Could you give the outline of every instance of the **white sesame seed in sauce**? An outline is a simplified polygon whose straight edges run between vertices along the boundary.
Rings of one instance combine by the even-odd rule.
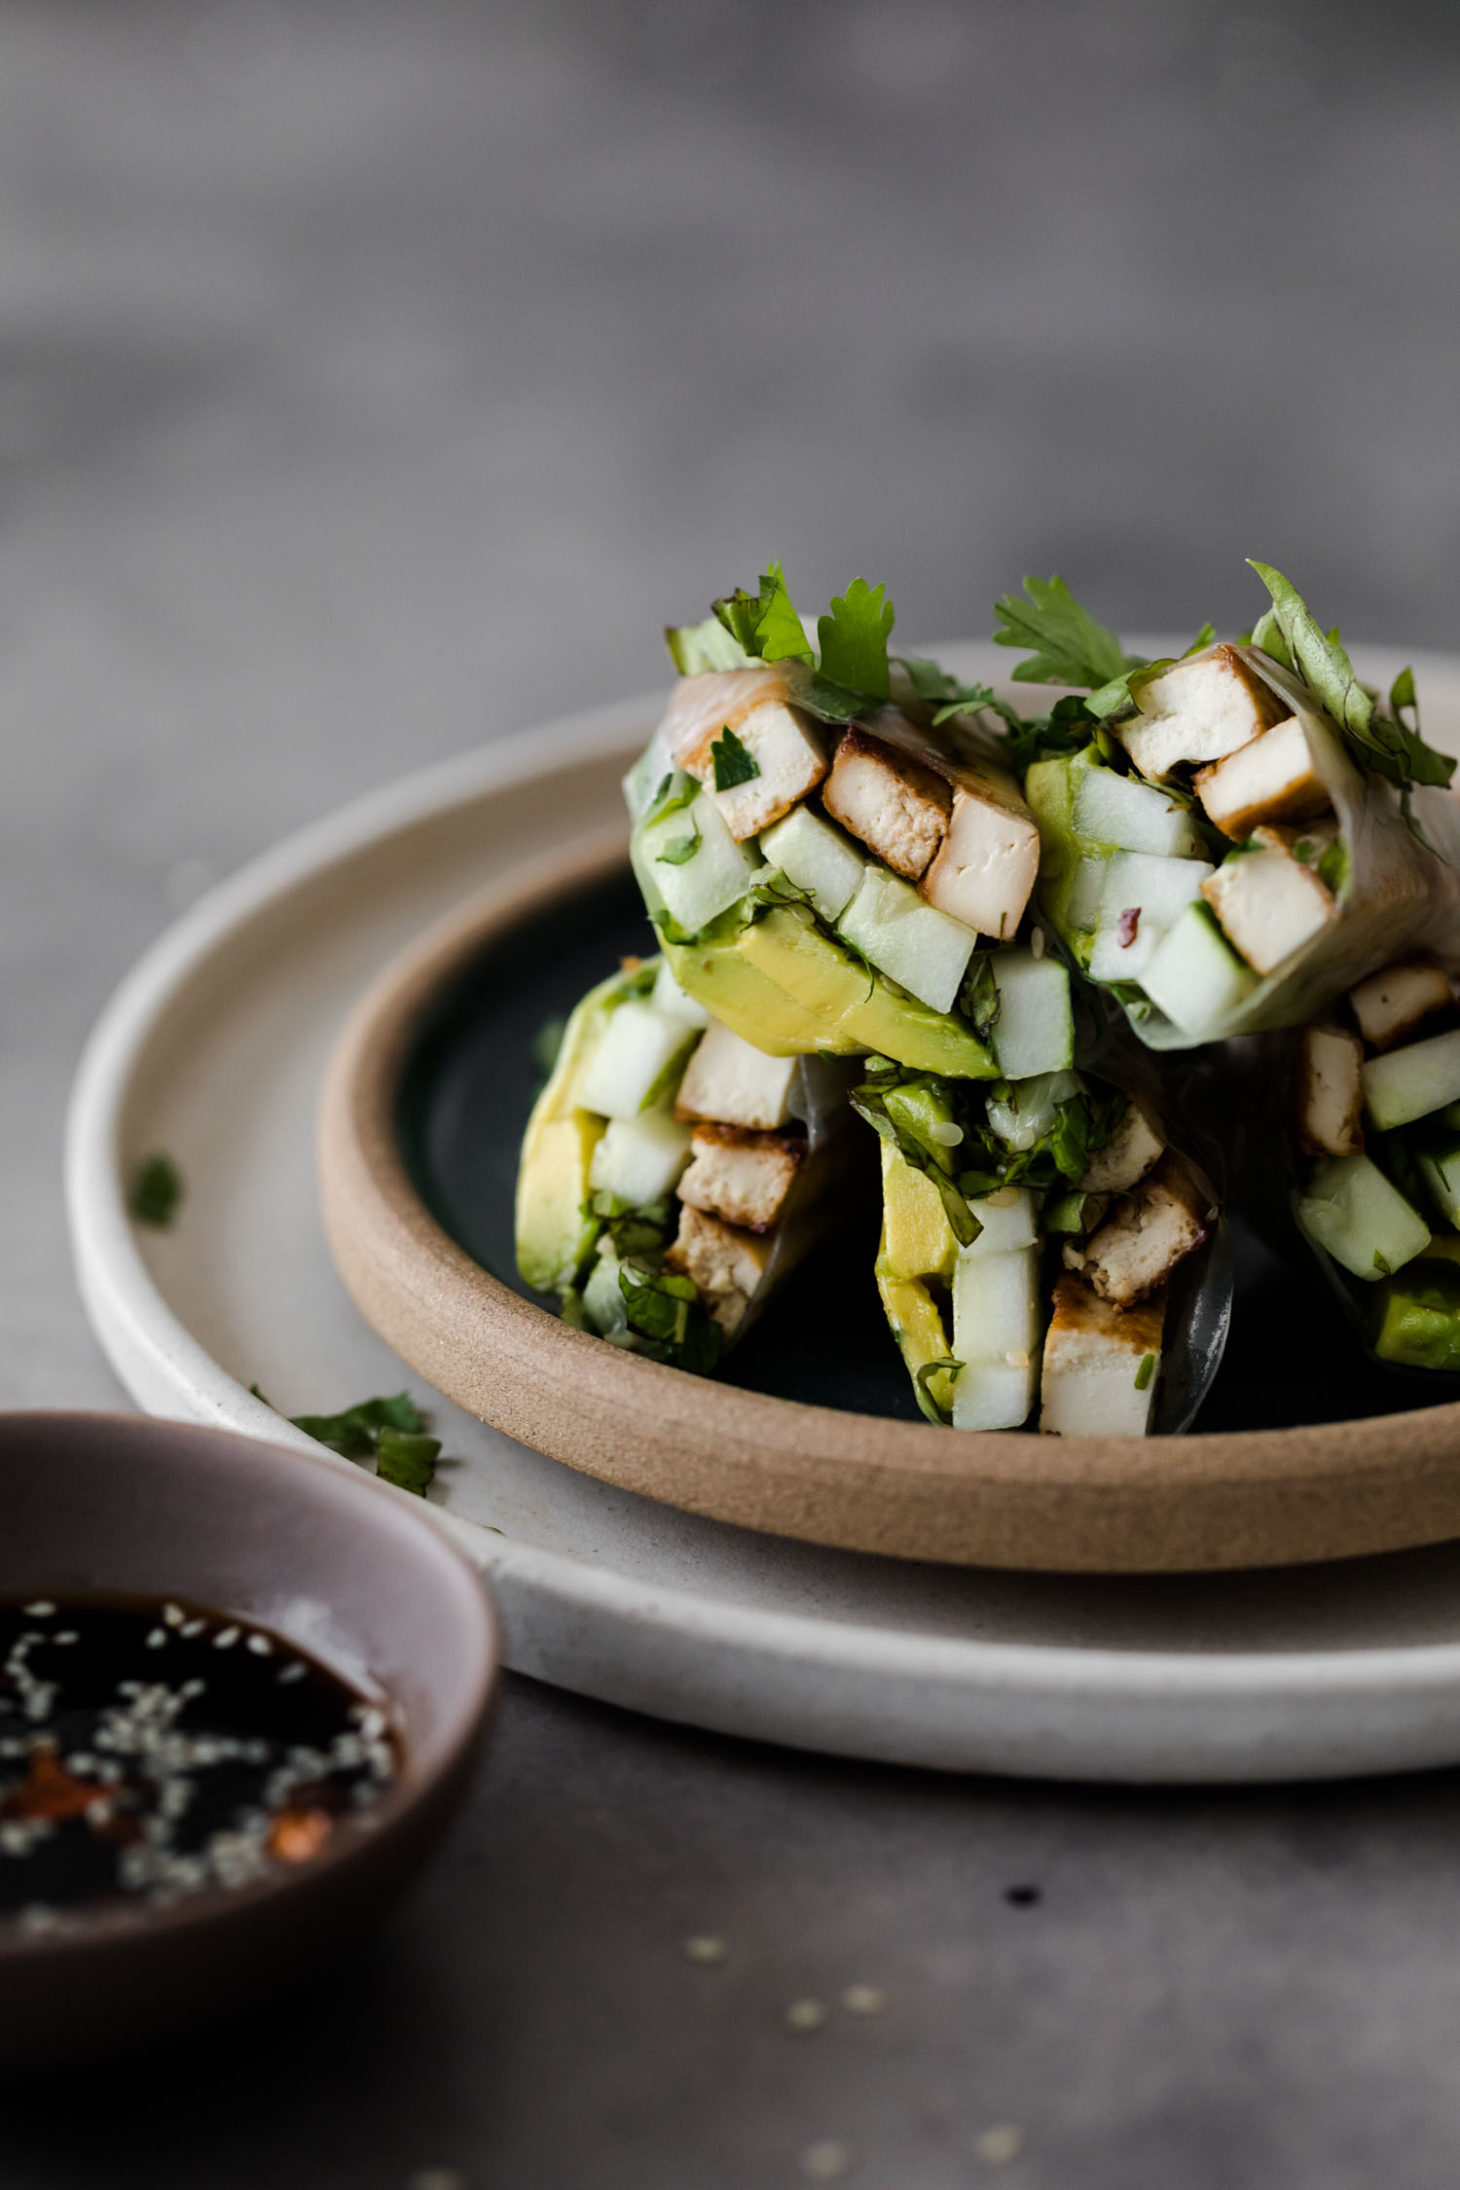
[[[974,2145],[976,2155],[985,2166],[1000,2167],[1011,2164],[1023,2151],[1025,2141],[1023,2129],[1014,2124],[1001,2124],[990,2127],[979,2134]]]
[[[683,1941],[683,1951],[686,1958],[692,1962],[705,1966],[716,1965],[725,1962],[728,1952],[726,1941],[714,1935],[692,1935]]]
[[[38,1600],[24,1606],[23,1610],[26,1616],[32,1618],[46,1618],[54,1615],[57,1608],[53,1602],[46,1600]]]
[[[813,2181],[823,2182],[843,2179],[851,2173],[855,2164],[855,2156],[850,2146],[835,2140],[823,2140],[806,2147],[801,2156],[801,2170],[804,2176]]]
[[[792,2002],[785,2011],[785,2021],[788,2028],[799,2034],[808,2034],[818,2030],[826,2023],[827,2011],[823,2002],[814,1998],[804,1998]]]
[[[161,1616],[165,1625],[181,1629],[185,1626],[186,1616],[182,1608],[174,1603],[168,1602],[163,1605]]]
[[[867,2017],[881,2015],[887,2008],[887,1998],[885,1992],[877,1986],[864,1983],[855,1983],[844,1988],[841,1997],[843,2005],[850,2014]]]
[[[241,1630],[236,1626],[228,1626],[213,1637],[213,1647],[220,1650],[231,1648],[240,1638]]]
[[[259,1633],[253,1633],[247,1639],[246,1648],[257,1656],[267,1656],[272,1655],[272,1646],[267,1637]]]

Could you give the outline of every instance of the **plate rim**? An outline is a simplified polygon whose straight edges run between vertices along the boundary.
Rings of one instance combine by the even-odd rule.
[[[508,1540],[435,1507],[432,1516],[496,1579],[519,1669],[542,1671],[547,1656],[531,1621],[544,1604],[569,1604],[584,1622],[584,1658],[597,1635],[627,1636],[639,1653],[632,1673],[608,1681],[589,1663],[574,1677],[543,1671],[582,1693],[730,1733],[768,1734],[734,1682],[715,1695],[690,1695],[697,1671],[727,1647],[749,1659],[794,1657],[817,1672],[867,1667],[958,1690],[965,1704],[938,1757],[931,1742],[824,1730],[806,1721],[766,1737],[845,1754],[1043,1775],[1175,1780],[1280,1779],[1453,1761],[1460,1739],[1432,1733],[1425,1699],[1460,1707],[1460,1641],[1208,1653],[910,1634],[876,1624],[750,1606],[611,1573],[580,1558]],[[301,826],[239,868],[164,929],[117,984],[94,1024],[78,1063],[65,1121],[65,1197],[72,1252],[84,1305],[102,1349],[128,1391],[148,1413],[230,1425],[258,1439],[319,1449],[261,1405],[206,1352],[163,1300],[138,1251],[121,1192],[119,1135],[127,1095],[156,1021],[209,956],[279,897],[366,848],[448,812],[455,805],[555,769],[609,756],[662,702],[662,690],[553,719],[396,778]],[[1352,1701],[1394,1695],[1397,1686],[1420,1719],[1339,1764],[1285,1741],[1283,1755],[1263,1755],[1238,1723],[1254,1710],[1325,1702],[1340,1714]],[[1069,1714],[1096,1701],[1133,1708],[1138,1724],[1120,1745],[1105,1724],[1080,1756],[1074,1734],[1050,1761],[1002,1729],[1004,1703]],[[1209,1705],[1204,1755],[1179,1765],[1158,1734],[1142,1735],[1171,1706]],[[940,652],[966,657],[969,675],[997,665],[991,648],[953,641]],[[1431,653],[1423,658],[1460,690],[1460,657]],[[661,1645],[676,1635],[686,1662],[675,1670]]]

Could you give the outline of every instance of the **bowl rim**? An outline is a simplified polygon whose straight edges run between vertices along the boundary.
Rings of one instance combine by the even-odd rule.
[[[360,1471],[357,1488],[344,1496],[387,1500],[458,1594],[467,1623],[462,1645],[466,1677],[461,1702],[423,1768],[408,1747],[403,1768],[383,1798],[305,1862],[235,1888],[210,1889],[161,1908],[107,1896],[74,1922],[35,1932],[19,1932],[11,1921],[0,1925],[0,1966],[9,1969],[32,1960],[119,1954],[148,1942],[244,1918],[260,1905],[316,1893],[326,1881],[360,1867],[417,1812],[430,1805],[467,1765],[499,1698],[504,1661],[501,1615],[484,1577],[455,1546],[423,1502]],[[118,1430],[183,1447],[199,1442],[236,1452],[245,1462],[261,1451],[338,1486],[343,1479],[332,1456],[313,1454],[223,1428],[117,1410],[57,1408],[0,1409],[0,1438],[31,1423],[79,1429],[86,1436]]]
[[[324,1081],[319,1108],[320,1193],[327,1237],[338,1272],[364,1316],[397,1353],[447,1395],[499,1429],[592,1476],[730,1524],[843,1549],[946,1563],[1066,1572],[1199,1572],[1309,1563],[1432,1544],[1460,1535],[1460,1402],[1336,1423],[1150,1438],[1041,1439],[1022,1431],[936,1436],[932,1426],[831,1409],[715,1383],[605,1345],[502,1284],[458,1246],[421,1200],[396,1137],[395,1116],[402,1079],[435,1001],[486,950],[571,890],[604,880],[626,864],[622,830],[596,832],[502,878],[445,916],[380,972],[343,1029]]]

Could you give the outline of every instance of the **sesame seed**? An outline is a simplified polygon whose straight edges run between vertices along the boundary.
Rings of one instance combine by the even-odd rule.
[[[1008,2165],[1019,2157],[1024,2147],[1024,2131],[1015,2124],[1002,2124],[993,2126],[981,2132],[975,2140],[975,2154],[986,2166],[997,2167]]]
[[[702,1966],[722,1963],[726,1960],[728,1951],[725,1941],[720,1937],[712,1935],[693,1935],[683,1942],[683,1951],[687,1959]]]
[[[272,1654],[272,1646],[265,1635],[258,1633],[252,1633],[247,1639],[246,1647],[252,1653],[259,1656],[268,1656]]]
[[[43,1618],[53,1616],[57,1608],[53,1602],[46,1600],[38,1600],[22,1607],[26,1617]]]
[[[185,1639],[192,1639],[204,1632],[207,1622],[201,1618],[195,1618],[185,1622],[181,1628],[180,1632]]]
[[[845,1987],[841,1995],[842,2003],[849,2013],[860,2016],[876,2016],[882,2014],[887,2006],[887,1997],[882,1988],[862,1982]]]
[[[278,1684],[285,1685],[297,1682],[305,1677],[306,1668],[302,1662],[294,1662],[278,1674]]]
[[[226,1649],[232,1647],[240,1638],[241,1630],[236,1626],[231,1626],[219,1632],[213,1639],[213,1647],[220,1649]]]
[[[813,1998],[803,1998],[791,2003],[785,2011],[785,2021],[789,2029],[799,2034],[808,2034],[821,2028],[826,2021],[827,2013],[825,2006],[820,2000]]]
[[[161,1616],[164,1623],[169,1627],[184,1628],[186,1616],[182,1608],[173,1603],[169,1602],[163,1605]]]
[[[824,2140],[808,2146],[801,2155],[801,2168],[804,2175],[814,2181],[830,2181],[842,2179],[851,2173],[856,2159],[851,2147],[838,2141]]]
[[[166,1629],[158,1627],[151,1630],[145,1638],[145,1644],[148,1649],[155,1649],[163,1647],[169,1639]]]

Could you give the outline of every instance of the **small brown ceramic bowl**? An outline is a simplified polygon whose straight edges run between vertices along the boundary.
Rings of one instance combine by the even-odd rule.
[[[108,1901],[72,1929],[28,1935],[0,1926],[0,2072],[60,2064],[138,2047],[238,2007],[274,1984],[308,1971],[391,1905],[430,1854],[466,1787],[500,1668],[495,1618],[478,1577],[413,1502],[322,1454],[318,1459],[216,1430],[122,1415],[37,1412],[0,1415],[0,1598],[126,1593],[180,1598],[245,1617],[291,1641],[354,1685],[381,1690],[393,1705],[405,1755],[400,1774],[365,1825],[343,1829],[309,1862],[235,1891],[208,1893],[159,1911]]]

